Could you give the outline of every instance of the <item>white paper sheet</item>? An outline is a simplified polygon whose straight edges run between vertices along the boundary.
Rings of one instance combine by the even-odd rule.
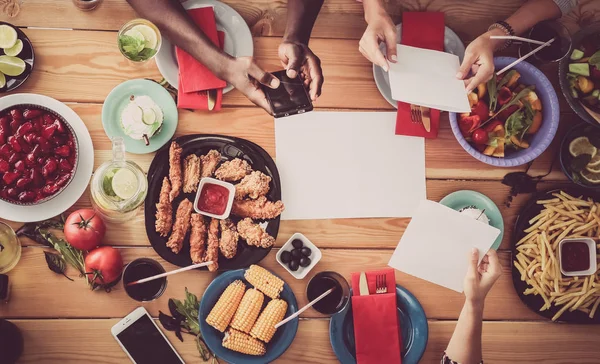
[[[388,264],[392,267],[406,273],[451,289],[459,292],[463,292],[463,281],[468,269],[469,253],[474,247],[479,249],[480,261],[493,244],[499,234],[500,230],[435,202],[423,200],[419,205],[412,218]]]
[[[470,112],[470,108],[465,87],[463,81],[456,78],[460,65],[458,56],[448,53],[397,44],[397,63],[390,63],[390,69],[389,74],[392,96],[394,100],[451,112]]]
[[[421,199],[426,197],[424,138],[400,136],[395,135],[396,112],[310,112],[305,114],[275,119],[276,145],[276,163],[281,177],[283,200],[286,208],[281,217],[285,220],[371,217],[410,217]]]

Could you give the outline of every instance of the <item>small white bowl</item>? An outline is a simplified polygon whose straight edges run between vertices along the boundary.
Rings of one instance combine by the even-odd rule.
[[[294,278],[299,279],[303,279],[322,258],[322,254],[320,250],[306,237],[300,233],[294,233],[290,238],[281,248],[277,253],[276,258],[277,262],[285,268]],[[299,267],[297,271],[292,271],[287,264],[282,262],[281,258],[281,254],[285,251],[290,251],[290,253],[293,249],[292,242],[297,239],[303,241],[303,246],[311,249],[311,256],[309,257],[311,260],[311,264],[306,267]]]
[[[218,219],[227,219],[230,215],[235,195],[235,187],[233,184],[209,177],[205,177],[200,180],[195,199],[194,204],[194,210],[198,213],[210,217]],[[198,208],[198,201],[202,190],[205,184],[209,183],[217,185],[227,188],[229,192],[229,196],[227,206],[223,214],[221,215],[217,215],[207,212],[203,211]]]
[[[558,252],[560,268],[563,275],[568,276],[586,276],[595,274],[597,270],[597,256],[596,258],[597,250],[595,240],[590,238],[570,238],[561,240],[558,247]],[[562,246],[565,244],[571,243],[573,242],[583,242],[587,244],[589,249],[590,255],[590,267],[588,270],[582,271],[567,272],[563,269],[562,262]]]

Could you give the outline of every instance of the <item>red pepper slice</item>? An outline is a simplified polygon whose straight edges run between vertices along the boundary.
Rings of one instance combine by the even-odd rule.
[[[501,106],[509,102],[512,98],[512,92],[509,88],[504,86],[498,91],[497,101],[500,106]]]
[[[459,127],[464,137],[470,137],[471,134],[473,130],[474,130],[479,126],[481,122],[481,118],[477,115],[474,115],[470,116],[462,116],[459,120]]]

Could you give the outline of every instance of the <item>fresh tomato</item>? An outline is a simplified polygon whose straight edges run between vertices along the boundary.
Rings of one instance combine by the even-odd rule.
[[[504,123],[498,120],[493,120],[487,124],[483,127],[486,132],[488,133],[493,132],[493,131],[496,127],[500,125],[504,125]]]
[[[85,258],[85,267],[86,273],[90,282],[100,285],[106,285],[117,281],[121,275],[123,267],[123,261],[120,253],[117,249],[107,246],[103,246],[89,252]]]
[[[481,145],[485,145],[488,141],[489,140],[488,133],[484,130],[480,128],[480,129],[475,130],[472,134],[472,139],[475,144]]]
[[[106,227],[102,219],[91,209],[80,209],[70,214],[65,223],[64,230],[66,241],[74,247],[81,250],[89,250],[93,249],[99,245],[104,236],[106,231]]]
[[[474,114],[480,117],[480,120],[487,120],[489,117],[489,108],[487,104],[483,101],[480,99],[476,105],[470,110],[472,110],[472,114]]]
[[[497,117],[500,120],[504,122],[508,119],[508,117],[518,110],[520,106],[516,105],[512,105],[510,106],[498,114]]]
[[[470,136],[472,130],[478,127],[481,122],[481,118],[477,115],[469,116],[463,116],[462,114],[459,120],[459,127],[463,135],[463,136],[467,137]]]
[[[501,106],[509,102],[512,98],[512,92],[509,88],[504,86],[505,87],[501,87],[498,91],[497,99],[497,103]]]

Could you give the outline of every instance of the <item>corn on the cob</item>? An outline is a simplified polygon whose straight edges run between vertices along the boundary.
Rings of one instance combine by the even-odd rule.
[[[272,299],[267,305],[259,317],[252,329],[250,335],[255,338],[267,343],[271,340],[276,331],[275,325],[284,318],[288,306],[286,301],[279,299]]]
[[[255,289],[248,289],[244,294],[244,295],[231,322],[231,327],[245,333],[249,333],[253,326],[261,310],[264,299],[264,295],[259,291]]]
[[[247,269],[244,276],[247,281],[270,298],[275,299],[279,297],[279,295],[283,289],[284,283],[281,279],[272,274],[265,269],[259,266],[255,265],[251,265],[249,269]]]
[[[216,303],[211,310],[209,314],[206,318],[206,322],[211,326],[220,331],[224,332],[231,321],[244,295],[247,286],[240,280],[236,280],[230,284],[221,295]]]
[[[260,356],[266,354],[266,349],[265,344],[258,340],[242,332],[238,331],[234,329],[229,329],[225,334],[222,343],[223,347],[245,354],[252,355]]]

